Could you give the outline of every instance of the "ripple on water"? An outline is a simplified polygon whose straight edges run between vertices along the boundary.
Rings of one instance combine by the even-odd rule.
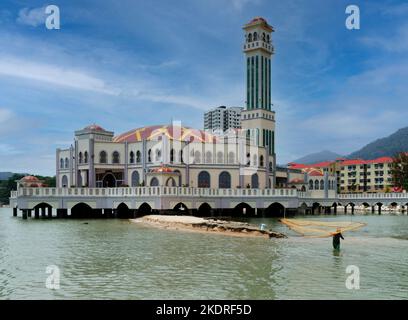
[[[156,229],[117,220],[91,220],[87,221],[55,220],[24,221],[10,217],[12,212],[0,208],[0,242],[0,297],[22,299],[241,299],[362,299],[406,299],[408,285],[406,240],[408,227],[408,217],[389,217],[369,216],[360,218],[369,224],[365,230],[346,234],[340,254],[335,256],[331,247],[331,239],[310,239],[294,236],[287,239],[276,239],[240,238],[217,235]],[[45,288],[46,265],[56,264],[61,270],[61,290],[52,291]],[[361,290],[351,291],[345,287],[346,274],[345,270],[349,264],[359,266],[361,275]],[[279,231],[287,232],[286,228],[273,219],[257,219],[256,224],[263,222]]]

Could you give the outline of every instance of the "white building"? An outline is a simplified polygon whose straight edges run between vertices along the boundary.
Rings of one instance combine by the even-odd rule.
[[[233,129],[241,129],[241,113],[243,109],[242,107],[231,107],[227,108],[226,106],[220,106],[211,110],[210,110],[204,114],[204,130],[217,133],[224,132]]]

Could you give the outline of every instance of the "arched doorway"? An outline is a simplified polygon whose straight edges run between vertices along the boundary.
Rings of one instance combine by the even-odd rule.
[[[200,205],[197,212],[197,215],[201,217],[207,217],[211,216],[211,210],[212,210],[211,206],[207,203],[204,203]]]
[[[256,173],[252,175],[251,180],[251,187],[255,189],[258,189],[259,187],[259,180],[258,173],[257,175]]]
[[[168,178],[166,182],[166,186],[173,187],[174,187],[176,186],[176,182],[174,178],[173,177],[169,177],[171,178]]]
[[[133,213],[125,203],[121,203],[117,208],[117,214],[118,218],[125,219],[133,218]]]
[[[254,209],[249,205],[247,203],[241,202],[243,203],[239,203],[233,210],[233,215],[236,216],[250,217],[255,215],[255,209]]]
[[[107,188],[111,188],[116,187],[116,180],[115,176],[111,173],[107,173],[103,178],[103,187]]]
[[[68,179],[66,175],[63,175],[61,182],[61,186],[64,188],[68,187]]]
[[[157,178],[155,177],[153,177],[150,182],[150,186],[158,186],[159,184],[159,182]]]
[[[139,207],[138,211],[138,215],[140,216],[144,215],[148,215],[152,213],[152,209],[150,205],[146,203],[144,203]]]
[[[275,202],[276,203],[272,203],[269,207],[265,209],[265,216],[270,217],[284,217],[285,215],[285,208],[281,203]]]
[[[185,204],[180,202],[181,203],[179,203],[172,209],[175,211],[180,214],[187,215],[189,214],[189,211],[186,205]]]
[[[132,174],[131,183],[132,187],[136,187],[140,185],[140,177],[138,171],[134,171]]]
[[[83,203],[77,203],[71,210],[71,218],[79,219],[88,218],[92,218],[94,217],[93,213],[93,209],[87,204]]]

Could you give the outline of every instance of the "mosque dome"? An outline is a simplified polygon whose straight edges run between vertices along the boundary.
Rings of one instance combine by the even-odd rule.
[[[163,136],[167,137],[168,139],[175,140],[195,142],[199,142],[212,143],[216,141],[216,136],[202,130],[187,127],[172,125],[156,125],[152,126],[148,126],[131,130],[117,136],[113,138],[113,141],[120,143],[127,142],[131,143],[146,140],[156,141],[161,140]]]

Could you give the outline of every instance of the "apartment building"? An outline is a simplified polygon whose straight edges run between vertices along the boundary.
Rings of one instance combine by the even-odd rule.
[[[204,130],[207,130],[224,132],[230,129],[241,129],[241,113],[244,108],[238,107],[231,107],[227,108],[226,106],[220,106],[211,110],[210,110],[204,114]]]

